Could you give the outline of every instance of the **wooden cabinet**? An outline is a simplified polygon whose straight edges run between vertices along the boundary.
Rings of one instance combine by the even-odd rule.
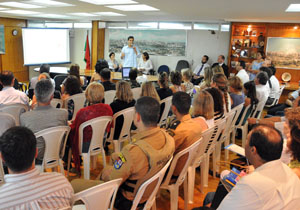
[[[231,27],[231,31],[230,44],[228,56],[228,64],[230,72],[234,73],[236,72],[235,68],[237,61],[241,60],[245,61],[246,65],[250,65],[255,58],[256,60],[257,52],[265,50],[266,40],[266,24],[238,23],[232,23]]]

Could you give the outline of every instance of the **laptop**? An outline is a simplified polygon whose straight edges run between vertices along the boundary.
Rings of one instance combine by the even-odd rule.
[[[122,79],[125,80],[129,80],[129,73],[131,69],[131,67],[123,67],[122,72]]]

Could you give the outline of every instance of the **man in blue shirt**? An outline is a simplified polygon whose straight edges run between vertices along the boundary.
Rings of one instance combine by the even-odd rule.
[[[122,50],[121,59],[124,59],[123,67],[128,67],[137,68],[137,57],[140,57],[140,53],[139,48],[133,45],[134,41],[134,37],[133,36],[129,36],[128,39],[128,45],[123,47]]]

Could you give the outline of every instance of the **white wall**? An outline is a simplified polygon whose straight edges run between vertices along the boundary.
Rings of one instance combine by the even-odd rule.
[[[165,56],[150,56],[152,61],[155,69],[156,69],[161,65],[168,65],[172,71],[176,66],[178,60],[187,60],[192,68],[193,69],[201,62],[201,58],[205,54],[209,56],[209,63],[211,64],[216,62],[218,55],[222,54],[226,56],[227,61],[228,50],[229,46],[230,34],[229,32],[217,32],[213,35],[210,31],[196,30],[187,31],[187,41],[186,56],[177,57]],[[109,47],[109,30],[107,29],[105,33],[105,59],[108,59],[109,51],[108,53]],[[119,54],[116,54],[116,57],[119,62],[121,62]]]
[[[92,42],[91,35],[91,29],[87,30],[88,29],[73,29],[71,30],[70,31],[70,59],[71,63],[75,65],[75,63],[79,65],[81,69],[85,69],[86,68],[86,64],[84,61],[84,56],[85,54],[84,49],[86,40],[86,36],[88,32],[89,39],[90,51],[91,54],[91,40]],[[38,75],[38,72],[36,72],[32,69],[39,67],[40,66],[30,66],[29,69],[29,78],[31,78]],[[58,66],[69,67],[71,64],[61,64],[57,65],[54,66]],[[91,68],[93,68],[92,65]]]

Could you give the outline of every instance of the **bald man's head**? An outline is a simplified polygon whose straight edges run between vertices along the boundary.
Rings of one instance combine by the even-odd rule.
[[[247,141],[249,147],[248,149],[255,147],[257,155],[260,157],[263,162],[267,162],[275,160],[280,159],[283,147],[283,139],[281,133],[276,129],[272,127],[264,125],[259,125],[254,128],[253,128],[249,134],[248,139],[248,143]]]

